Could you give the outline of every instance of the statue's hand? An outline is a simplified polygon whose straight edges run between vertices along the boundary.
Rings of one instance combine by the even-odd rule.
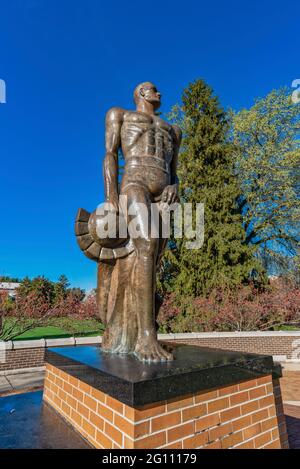
[[[162,196],[161,201],[170,205],[178,201],[179,201],[178,192],[178,188],[177,184],[173,184],[175,185],[170,185],[166,186],[162,194]]]

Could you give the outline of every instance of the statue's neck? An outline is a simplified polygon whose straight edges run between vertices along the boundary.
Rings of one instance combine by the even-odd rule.
[[[142,101],[137,104],[136,111],[145,113],[150,115],[154,115],[155,114],[155,110],[154,107],[151,103],[144,101]]]

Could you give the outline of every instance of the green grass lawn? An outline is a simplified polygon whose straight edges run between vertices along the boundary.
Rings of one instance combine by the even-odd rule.
[[[61,338],[72,337],[74,334],[69,333],[63,329],[57,327],[49,326],[47,327],[39,327],[26,332],[18,336],[13,340],[30,340],[44,338]],[[92,332],[77,333],[74,335],[79,336],[94,336],[101,335],[103,331],[90,331]]]
[[[274,330],[277,331],[299,331],[299,327],[298,326],[288,325],[283,325],[285,326],[274,327]]]
[[[55,320],[53,325],[46,326],[42,327],[37,327],[27,331],[17,337],[13,340],[30,340],[44,338],[63,338],[77,336],[75,337],[95,336],[103,334],[103,325],[97,321],[93,320],[74,320],[67,318],[60,318]]]

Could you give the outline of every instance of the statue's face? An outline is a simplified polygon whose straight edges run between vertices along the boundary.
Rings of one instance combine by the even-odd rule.
[[[161,93],[159,93],[156,87],[151,83],[148,84],[143,86],[141,90],[141,94],[145,100],[153,105],[155,109],[159,108],[161,104]]]

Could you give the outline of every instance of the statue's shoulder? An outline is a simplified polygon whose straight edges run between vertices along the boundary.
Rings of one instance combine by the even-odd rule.
[[[118,107],[113,107],[107,111],[106,116],[106,122],[119,122],[123,120],[124,116],[127,111],[125,109]]]

